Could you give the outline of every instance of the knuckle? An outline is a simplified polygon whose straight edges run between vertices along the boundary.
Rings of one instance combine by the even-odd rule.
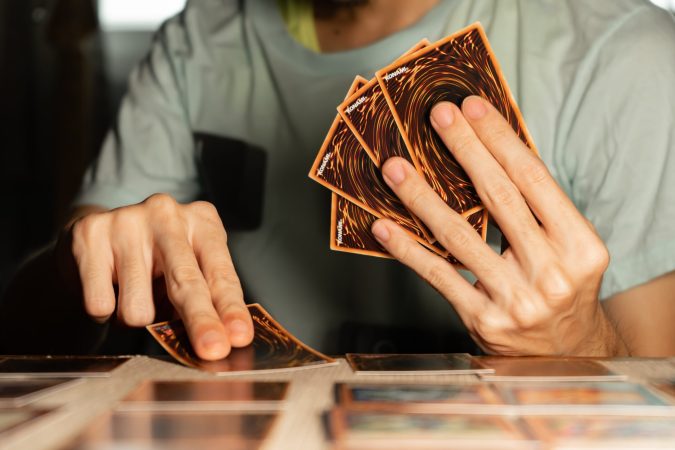
[[[116,232],[133,231],[137,231],[139,223],[139,219],[138,210],[135,208],[122,208],[112,213],[111,214],[110,223],[111,221],[111,228]]]
[[[598,238],[594,238],[591,242],[581,246],[575,258],[578,263],[577,267],[581,270],[582,274],[591,276],[600,275],[605,272],[609,265],[610,259],[610,255],[606,246]]]
[[[428,283],[440,290],[447,284],[447,280],[448,276],[447,272],[448,268],[440,263],[435,263],[430,265],[423,277]]]
[[[218,212],[216,208],[212,203],[205,201],[196,201],[192,203],[191,202],[190,206],[197,214],[205,218],[214,219],[219,217]]]
[[[201,272],[196,266],[190,265],[180,265],[172,268],[170,276],[172,280],[181,283],[191,283],[203,281],[203,277]]]
[[[576,292],[575,286],[570,277],[559,267],[551,267],[543,271],[538,284],[539,289],[547,303],[551,303],[557,305],[565,303],[573,298]]]
[[[239,284],[239,280],[237,276],[233,271],[232,267],[224,265],[219,265],[221,266],[212,267],[205,271],[204,274],[207,280],[214,283]]]
[[[392,245],[392,253],[396,258],[404,263],[404,264],[409,265],[411,261],[413,248],[410,243],[405,240],[395,239],[392,235],[392,240],[390,241]]]
[[[120,288],[121,292],[127,293],[134,296],[141,295],[142,290],[145,285],[150,283],[150,275],[143,260],[137,257],[132,257],[130,258],[122,258],[122,260],[116,263],[118,275],[121,284]]]
[[[72,248],[74,255],[83,252],[87,248],[90,243],[95,242],[103,225],[103,214],[91,214],[77,220],[71,227],[72,243]]]
[[[216,242],[214,242],[214,249],[217,247],[222,249],[222,245],[223,246],[227,247],[228,243],[228,235],[221,222],[219,220],[218,223],[213,222],[212,225],[214,225],[216,228],[212,230],[216,238]]]
[[[515,304],[512,308],[512,318],[519,330],[528,330],[534,328],[541,323],[542,319],[541,311],[530,301],[523,301]]]
[[[540,293],[534,290],[527,283],[524,282],[520,283],[516,283],[508,288],[508,315],[511,319],[512,323],[519,329],[529,329],[534,325],[539,316],[540,312],[538,308],[542,303],[542,297]]]
[[[220,233],[219,239],[222,239],[225,244],[227,244],[228,237],[223,225],[221,218],[217,209],[212,203],[204,201],[197,201],[188,205],[189,211],[199,220],[201,224],[207,226],[211,232]]]
[[[225,274],[215,278],[211,278],[210,289],[214,294],[220,297],[228,296],[227,297],[235,296],[243,299],[243,291],[239,280],[235,275]]]
[[[172,295],[174,301],[181,301],[191,294],[196,294],[203,293],[206,287],[206,283],[201,272],[198,268],[191,265],[182,265],[171,268],[168,278],[168,290]]]
[[[453,153],[457,159],[462,159],[463,156],[469,152],[470,152],[475,142],[476,138],[468,134],[463,133],[453,139],[451,147]]]
[[[502,321],[498,320],[491,314],[485,314],[478,316],[476,316],[472,324],[473,329],[477,335],[487,342],[494,343],[503,330],[503,325]]]
[[[514,133],[513,129],[511,129],[508,125],[504,124],[501,126],[497,126],[493,127],[489,133],[488,139],[492,143],[498,145],[503,145],[502,143],[510,141]]]
[[[152,195],[145,200],[143,204],[152,211],[163,213],[173,213],[177,210],[178,206],[177,201],[173,197],[168,194],[162,193],[158,193]]]
[[[436,237],[445,248],[460,248],[462,249],[469,248],[475,236],[473,236],[474,230],[468,231],[462,227],[456,227],[445,225]]]
[[[521,165],[521,170],[525,181],[532,185],[537,185],[542,183],[551,178],[551,176],[546,166],[539,161],[533,160],[535,161],[530,161]]]
[[[219,316],[223,321],[226,317],[239,316],[243,318],[250,315],[246,307],[245,307],[242,298],[242,301],[221,302],[216,305],[216,309]]]
[[[424,186],[416,185],[411,191],[408,197],[409,197],[408,206],[413,210],[419,210],[423,209],[428,202],[428,193]]]
[[[512,182],[505,180],[500,181],[496,181],[487,185],[484,191],[486,197],[484,200],[491,206],[512,206],[516,200],[518,195],[517,191]]]

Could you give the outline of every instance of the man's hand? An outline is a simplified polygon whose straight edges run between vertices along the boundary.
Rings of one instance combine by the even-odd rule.
[[[371,227],[375,237],[392,255],[413,269],[439,291],[455,308],[475,340],[486,352],[513,355],[531,354],[604,355],[625,353],[625,346],[603,312],[598,299],[600,283],[609,261],[608,251],[590,223],[582,216],[554,180],[540,159],[520,140],[506,120],[487,102],[478,97],[468,97],[461,109],[447,101],[436,105],[431,112],[431,122],[443,141],[470,177],[480,197],[510,243],[510,248],[502,255],[495,253],[465,220],[446,205],[408,163],[400,158],[391,158],[383,166],[383,178],[409,209],[426,224],[440,243],[479,279],[473,287],[448,263],[419,245],[390,220],[379,220]]]
[[[169,298],[183,320],[195,350],[201,358],[211,360],[223,358],[229,354],[231,347],[241,347],[249,344],[253,337],[252,321],[244,303],[242,290],[228,250],[225,230],[215,208],[210,203],[202,202],[181,205],[168,195],[158,193],[138,204],[113,210],[85,215],[68,227],[57,245],[57,250],[66,260],[75,261],[81,282],[86,312],[95,320],[106,321],[117,308],[117,317],[128,326],[142,326],[152,323],[155,315],[152,287],[153,280],[163,276]],[[116,283],[119,295],[117,300],[114,289]]]

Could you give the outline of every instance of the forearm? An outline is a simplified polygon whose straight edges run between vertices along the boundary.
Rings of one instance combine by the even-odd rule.
[[[25,262],[19,269],[9,284],[0,303],[0,353],[7,354],[77,354],[92,353],[101,343],[107,333],[107,324],[97,324],[88,317],[84,310],[77,275],[71,270],[65,270],[64,263],[57,258],[55,250],[57,244],[51,244]]]
[[[606,315],[625,344],[631,356],[650,357],[666,357],[675,355],[675,306],[675,272],[670,272],[629,290],[616,294],[602,303]]]

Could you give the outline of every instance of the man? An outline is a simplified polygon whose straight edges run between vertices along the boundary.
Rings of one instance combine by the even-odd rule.
[[[190,2],[183,13],[163,26],[147,59],[134,72],[116,124],[85,181],[74,216],[55,248],[23,267],[5,299],[1,330],[16,339],[27,322],[15,319],[28,311],[41,318],[40,330],[89,328],[91,337],[64,339],[64,349],[102,335],[86,316],[104,323],[114,312],[124,324],[141,327],[155,319],[153,280],[165,285],[167,296],[185,322],[198,355],[211,360],[251,341],[251,322],[245,310],[240,279],[250,300],[260,300],[299,337],[328,351],[335,350],[335,332],[349,319],[376,325],[396,324],[443,330],[453,322],[451,309],[409,272],[393,262],[328,252],[326,243],[327,193],[307,180],[306,173],[353,74],[370,76],[423,37],[436,40],[477,20],[482,21],[542,157],[543,164],[524,150],[488,103],[471,96],[459,107],[441,103],[430,113],[435,129],[466,170],[512,246],[502,257],[476,238],[402,160],[392,159],[383,166],[383,175],[396,194],[477,277],[475,287],[438,258],[410,242],[390,221],[379,221],[372,227],[376,237],[392,254],[419,273],[452,304],[472,337],[485,351],[508,354],[635,355],[675,355],[675,236],[670,225],[675,217],[675,157],[673,153],[675,109],[675,27],[671,16],[639,0],[593,2],[552,0],[539,2],[482,0],[440,1],[373,0],[365,2],[278,2]],[[254,198],[262,190],[261,225],[253,218],[224,228],[212,204],[195,201],[208,180],[239,180],[238,187],[224,196],[221,211],[225,218],[239,196]],[[266,172],[259,185],[240,175],[261,152],[266,155]],[[77,293],[80,284],[85,314],[78,302],[53,304],[56,286]],[[216,173],[206,161],[216,153],[225,160]]]

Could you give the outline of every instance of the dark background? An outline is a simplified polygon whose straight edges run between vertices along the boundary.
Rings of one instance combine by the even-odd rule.
[[[149,48],[155,24],[146,23],[112,28],[103,17],[99,20],[99,3],[95,0],[0,0],[0,293],[22,259],[52,240],[68,215],[71,202],[79,187],[81,178],[88,164],[95,156],[126,87],[128,73]],[[166,0],[136,0],[133,4],[139,9]]]
[[[95,156],[124,91],[129,71],[148,49],[154,28],[168,11],[161,11],[169,3],[182,3],[179,0],[0,0],[0,293],[19,264],[26,256],[50,242],[68,214],[70,202],[77,191],[85,168]],[[106,2],[111,2],[131,15],[141,16],[154,9],[159,11],[155,23],[127,26],[111,26],[104,14],[99,21],[100,7]],[[675,9],[675,0],[652,0],[659,5]]]

